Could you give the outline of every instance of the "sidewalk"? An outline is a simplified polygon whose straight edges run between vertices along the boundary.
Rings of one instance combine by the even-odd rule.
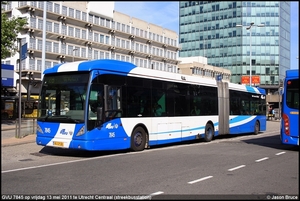
[[[35,142],[36,136],[36,134],[31,134],[29,135],[28,135],[22,138],[17,138],[13,137],[11,138],[1,139],[1,145],[2,147],[9,146],[24,144],[28,143]]]
[[[1,135],[1,146],[10,146],[22,144],[28,143],[35,142],[36,136],[36,134],[34,133],[21,137],[23,138],[17,138],[13,135],[8,137]],[[5,131],[14,130],[17,128],[19,128],[15,125],[19,123],[18,122],[12,121],[2,121],[1,124],[1,131]],[[21,129],[28,128],[28,124],[27,124],[26,120],[22,120],[22,122]]]

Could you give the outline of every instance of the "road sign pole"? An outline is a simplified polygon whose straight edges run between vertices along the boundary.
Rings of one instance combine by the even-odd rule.
[[[19,126],[18,129],[18,133],[17,138],[20,138],[21,136],[21,121],[22,113],[21,115],[22,109],[22,103],[21,96],[22,98],[21,87],[22,70],[21,68],[22,46],[21,41],[23,40],[20,38],[18,38],[19,46],[19,99],[18,116],[18,122]]]

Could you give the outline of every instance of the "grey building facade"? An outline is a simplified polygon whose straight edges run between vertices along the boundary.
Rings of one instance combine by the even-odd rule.
[[[259,83],[255,82],[252,84],[261,86],[267,90],[268,94],[275,94],[278,90],[286,71],[290,66],[290,2],[278,1],[264,2],[252,1],[179,1],[179,8],[180,19],[179,24],[179,41],[181,48],[178,56],[182,57],[205,56],[209,65],[225,68],[231,71],[231,82],[238,83],[242,83],[242,77],[250,76],[259,78]],[[249,29],[252,22],[253,26]],[[260,27],[261,23],[265,26]]]

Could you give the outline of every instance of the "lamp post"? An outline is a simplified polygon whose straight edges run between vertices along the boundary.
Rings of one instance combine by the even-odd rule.
[[[74,63],[74,52],[78,50],[79,49],[75,48],[73,50],[73,56],[72,60]]]
[[[249,78],[250,86],[252,86],[252,41],[251,37],[252,39],[251,34],[252,36],[251,32],[251,28],[254,26],[259,27],[264,27],[264,24],[255,25],[254,22],[251,22],[249,26],[246,26],[246,30],[249,30],[250,32],[250,74]],[[236,27],[245,27],[242,25],[236,25]]]

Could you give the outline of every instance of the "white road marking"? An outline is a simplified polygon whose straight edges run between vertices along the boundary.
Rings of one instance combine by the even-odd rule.
[[[228,169],[228,171],[231,171],[239,169],[245,167],[247,165],[241,165],[239,166],[238,166],[234,168]]]
[[[269,157],[264,157],[266,158],[262,158],[255,161],[255,162],[259,162],[269,159]]]
[[[193,184],[204,180],[212,178],[214,176],[206,176],[208,177],[204,177],[200,179],[188,182],[189,184]]]

